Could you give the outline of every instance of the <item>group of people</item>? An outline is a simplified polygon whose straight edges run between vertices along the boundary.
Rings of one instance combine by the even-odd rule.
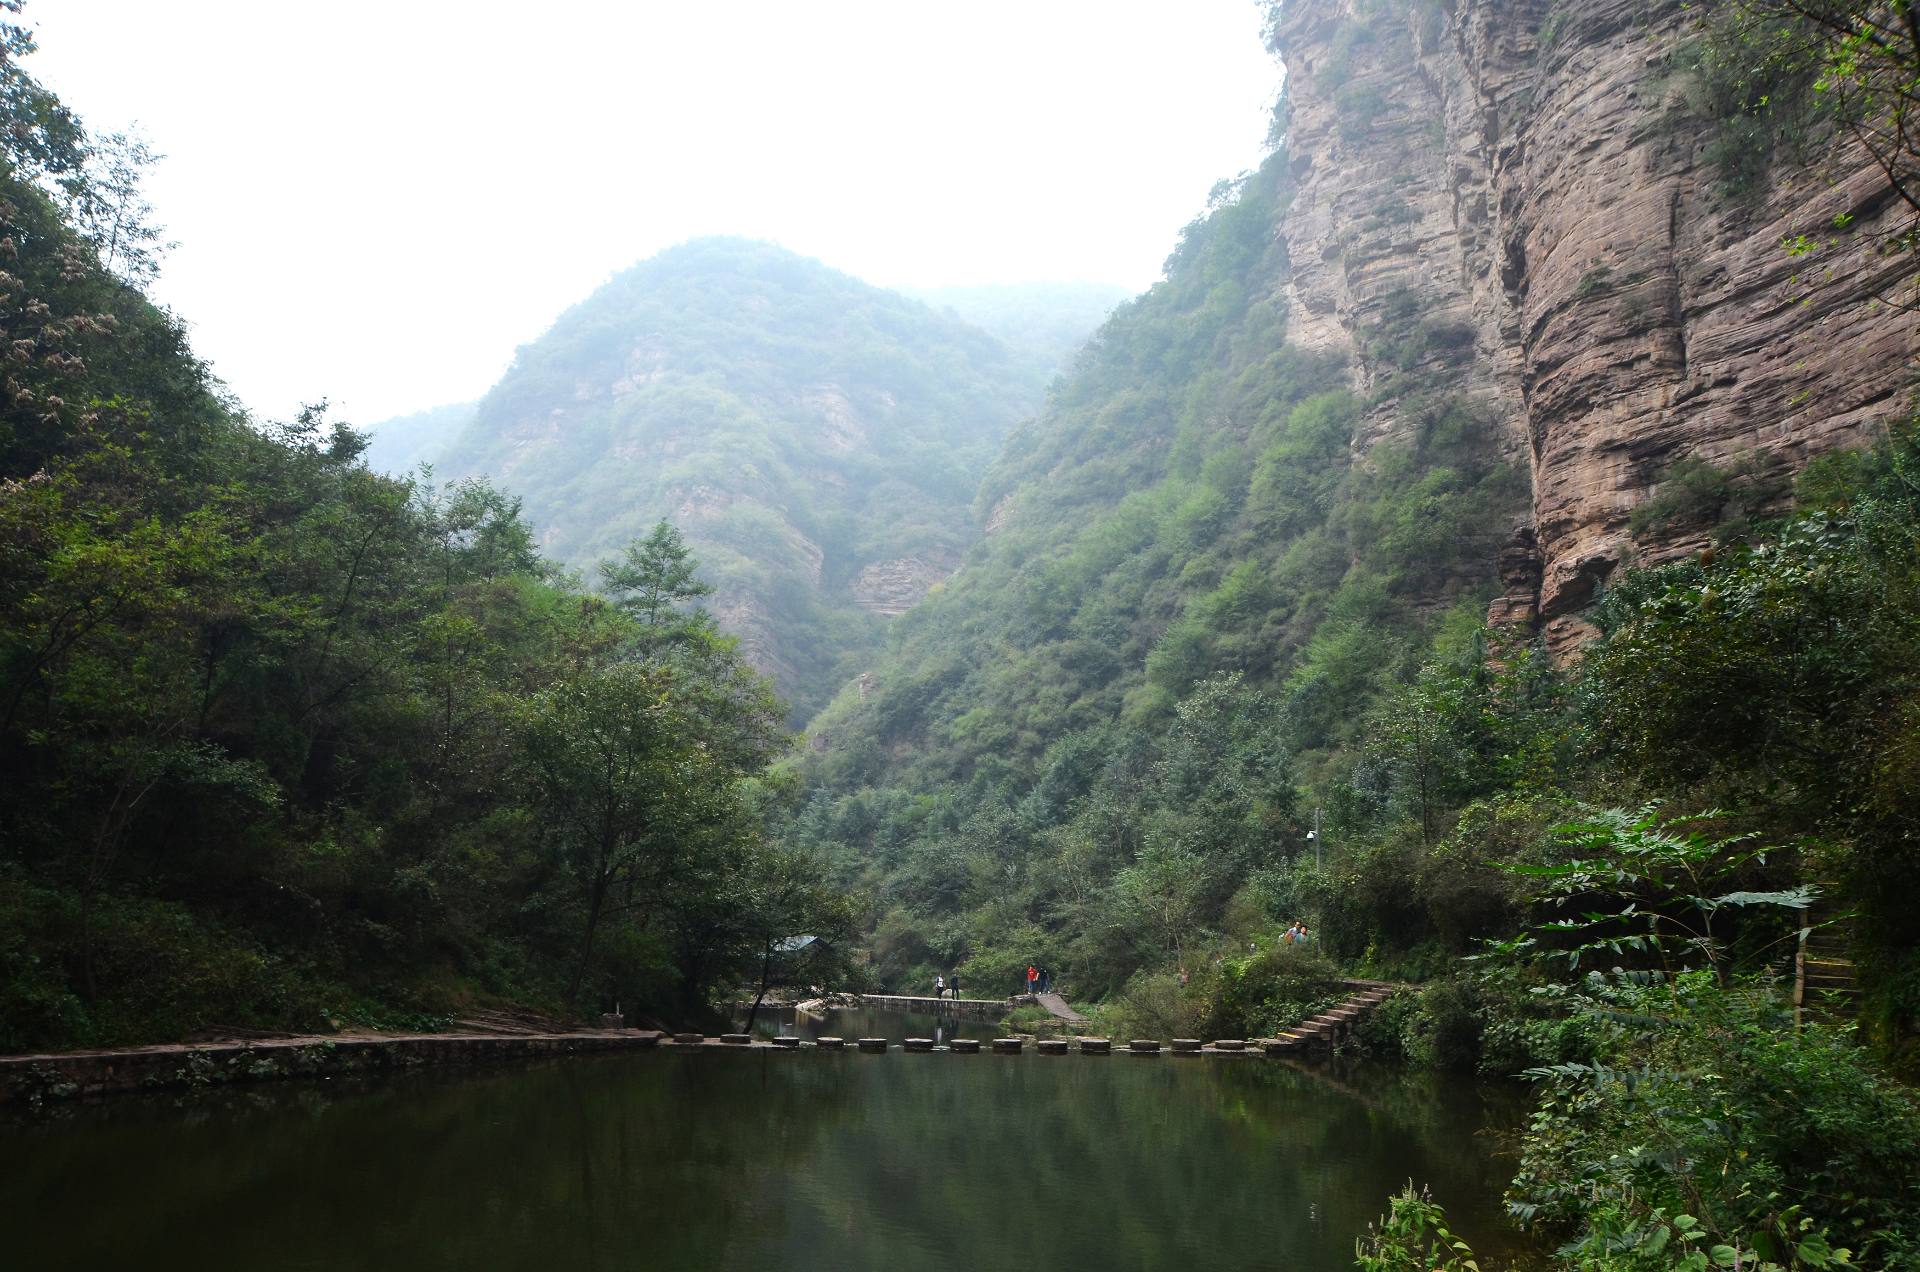
[[[936,998],[942,998],[951,997],[957,1000],[960,996],[960,982],[957,974],[948,977],[937,973],[935,979]]]
[[[1051,993],[1053,988],[1053,975],[1048,969],[1035,965],[1028,965],[1025,975],[1025,992],[1029,995]]]

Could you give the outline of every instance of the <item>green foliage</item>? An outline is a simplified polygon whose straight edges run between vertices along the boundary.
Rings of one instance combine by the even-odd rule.
[[[1341,985],[1334,965],[1312,945],[1275,941],[1268,948],[1245,955],[1223,956],[1197,978],[1194,986],[1201,1000],[1195,1025],[1200,1037],[1271,1037],[1344,1000],[1351,992]]]
[[[1721,550],[1713,559],[1636,573],[1614,589],[1601,613],[1611,636],[1588,660],[1585,692],[1606,759],[1645,785],[1683,783],[1700,799],[1762,811],[1776,831],[1818,846],[1807,868],[1861,909],[1864,949],[1877,951],[1893,985],[1904,954],[1920,943],[1908,882],[1912,876],[1920,694],[1913,651],[1920,639],[1920,501],[1915,498],[1916,441],[1908,425],[1869,455],[1812,470],[1801,487],[1812,506],[1782,526],[1771,541]],[[1906,1030],[1895,1011],[1884,1011],[1879,1038],[1890,1045]]]
[[[687,612],[686,606],[712,594],[715,588],[698,578],[691,555],[679,533],[663,518],[644,539],[631,542],[620,559],[601,561],[600,569],[603,591],[639,624],[641,638],[649,652],[686,639],[696,639],[710,634],[704,611]]]
[[[1765,471],[1758,457],[1747,456],[1725,469],[1694,457],[1683,458],[1663,475],[1655,495],[1634,508],[1629,518],[1629,528],[1636,538],[1672,539],[1687,531],[1707,530],[1718,544],[1745,538],[1755,530],[1755,520],[1765,508],[1780,501],[1782,484]]]
[[[1705,151],[1725,190],[1739,198],[1759,194],[1780,152],[1800,162],[1822,122],[1824,99],[1814,91],[1822,60],[1818,39],[1794,10],[1792,0],[1740,0],[1707,10],[1698,36],[1677,54],[1685,78],[1686,119],[1705,118],[1713,128]]]
[[[1537,1070],[1547,1087],[1536,1106],[1509,1201],[1525,1222],[1560,1226],[1574,1234],[1567,1254],[1623,1268],[1676,1266],[1659,1260],[1666,1245],[1682,1238],[1708,1249],[1719,1244],[1785,1267],[1902,1266],[1914,1256],[1920,1201],[1914,1182],[1920,1149],[1912,1095],[1876,1076],[1845,1038],[1819,1024],[1795,1032],[1777,1009],[1752,1006],[1760,1000],[1725,993],[1699,974],[1668,985],[1601,984],[1582,1005],[1604,1034],[1598,1061]]]
[[[981,487],[976,513],[993,530],[956,576],[893,627],[886,656],[813,723],[814,746],[796,767],[817,792],[811,816],[792,833],[834,857],[849,882],[870,883],[899,904],[897,923],[949,959],[989,955],[995,976],[1042,944],[1083,991],[1119,990],[1140,970],[1209,944],[1229,926],[1229,908],[1253,876],[1280,880],[1305,838],[1294,787],[1307,766],[1357,737],[1372,700],[1417,668],[1436,594],[1467,608],[1490,593],[1490,549],[1524,493],[1496,452],[1488,422],[1450,378],[1468,349],[1410,292],[1400,310],[1422,372],[1372,404],[1354,395],[1339,364],[1288,347],[1274,295],[1289,266],[1274,224],[1289,198],[1282,156],[1215,191],[1207,214],[1188,227],[1161,283],[1118,311],[1087,347],[1040,419],[1014,433]],[[1395,438],[1355,463],[1354,436],[1369,411],[1393,413]]]
[[[1558,1226],[1572,1235],[1562,1254],[1577,1265],[1630,1268],[1720,1265],[1719,1248],[1781,1267],[1850,1266],[1854,1251],[1874,1265],[1897,1266],[1913,1256],[1920,1238],[1920,1124],[1912,1096],[1879,1078],[1837,1029],[1796,1022],[1751,974],[1767,966],[1773,946],[1736,939],[1725,919],[1803,909],[1808,891],[1725,891],[1762,859],[1744,836],[1714,838],[1615,810],[1563,831],[1567,860],[1520,869],[1540,882],[1535,904],[1558,915],[1497,948],[1497,956],[1566,967],[1577,979],[1540,987],[1586,1021],[1595,1040],[1594,1057],[1530,1070],[1546,1086],[1533,1114],[1509,1205],[1522,1222]]]
[[[1445,1212],[1424,1188],[1416,1190],[1410,1182],[1399,1194],[1389,1199],[1389,1211],[1357,1242],[1355,1267],[1364,1272],[1479,1272],[1480,1267],[1469,1245],[1446,1226]]]
[[[612,580],[638,616],[583,592],[538,555],[519,503],[483,481],[389,480],[361,464],[364,439],[314,406],[289,423],[256,426],[217,393],[174,322],[131,287],[151,238],[101,239],[95,216],[138,215],[137,189],[88,166],[99,148],[8,60],[0,307],[13,355],[0,406],[0,791],[0,1048],[165,1040],[208,1025],[325,1030],[331,1020],[423,1020],[493,996],[555,1008],[583,984],[638,1011],[700,1017],[716,988],[760,973],[764,936],[737,904],[803,872],[817,885],[762,911],[846,947],[855,902],[761,842],[761,827],[785,795],[763,772],[780,735],[772,692],[686,602],[700,595],[683,548],[664,528]],[[23,45],[0,29],[10,60]]]
[[[1766,883],[1767,849],[1754,845],[1752,832],[1718,837],[1696,829],[1677,830],[1645,808],[1634,812],[1610,808],[1559,829],[1560,859],[1541,863],[1508,863],[1504,868],[1533,882],[1533,903],[1579,914],[1543,925],[1513,948],[1538,948],[1540,940],[1551,940],[1552,950],[1574,971],[1596,959],[1623,958],[1658,964],[1666,977],[1697,968],[1707,969],[1724,985],[1731,975],[1731,928],[1750,908],[1771,906],[1804,912],[1818,894],[1809,886],[1757,890],[1753,885]]]
[[[1026,359],[961,319],[765,243],[715,238],[680,244],[616,276],[516,354],[514,364],[429,457],[444,475],[491,474],[511,483],[552,557],[590,572],[667,519],[701,561],[715,612],[790,700],[792,721],[805,721],[871,661],[887,628],[876,606],[904,604],[957,565],[978,534],[967,510],[980,477],[1008,429],[1038,406],[1056,363]],[[1083,338],[1098,315],[1070,290],[1060,296]],[[904,600],[875,582],[889,570],[905,578]],[[1038,323],[1054,312],[1042,294],[1025,313]]]

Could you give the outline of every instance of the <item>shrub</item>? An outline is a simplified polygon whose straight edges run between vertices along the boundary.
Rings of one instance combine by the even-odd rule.
[[[1462,977],[1429,984],[1419,995],[1418,1008],[1411,1021],[1412,1031],[1405,1048],[1410,1058],[1429,1067],[1455,1071],[1470,1071],[1475,1068],[1480,1056],[1485,1004],[1478,985]]]
[[[1843,1032],[1814,1024],[1799,1030],[1763,995],[1721,991],[1708,973],[1692,973],[1673,986],[1613,981],[1595,1018],[1605,1023],[1601,1062],[1556,1064],[1534,1072],[1546,1085],[1525,1137],[1522,1165],[1509,1191],[1509,1207],[1523,1222],[1563,1227],[1574,1236],[1568,1250],[1579,1258],[1616,1260],[1580,1265],[1628,1268],[1687,1266],[1651,1260],[1682,1235],[1788,1266],[1834,1267],[1835,1247],[1850,1247],[1863,1266],[1909,1267],[1920,1254],[1920,1103],[1875,1073]]]
[[[1389,1211],[1356,1242],[1356,1268],[1364,1272],[1480,1272],[1469,1245],[1449,1231],[1443,1209],[1424,1188],[1416,1190],[1410,1181],[1401,1193],[1389,1199]]]
[[[1344,996],[1334,965],[1314,947],[1282,944],[1247,956],[1222,959],[1203,980],[1204,999],[1196,1023],[1202,1037],[1243,1037],[1270,1036],[1283,1028],[1292,1027]]]

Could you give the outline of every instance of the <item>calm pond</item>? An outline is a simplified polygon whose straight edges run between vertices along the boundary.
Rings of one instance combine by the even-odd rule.
[[[765,1265],[805,1269],[895,1269],[914,1265],[1322,1270],[1350,1266],[1354,1238],[1408,1179],[1427,1182],[1483,1254],[1510,1242],[1497,1201],[1508,1162],[1490,1131],[1512,1129],[1519,1110],[1513,1090],[1374,1069],[1318,1069],[1265,1059],[905,1054],[802,1052],[645,1053],[566,1060],[523,1069],[265,1086],[178,1099],[136,1098],[0,1123],[0,1265],[25,1272],[53,1269],[698,1269]]]

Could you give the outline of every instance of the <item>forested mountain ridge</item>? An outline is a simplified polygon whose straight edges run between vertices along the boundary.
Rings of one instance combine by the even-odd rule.
[[[1357,447],[1359,424],[1378,400],[1356,392],[1345,357],[1304,352],[1285,340],[1289,249],[1277,230],[1294,194],[1286,154],[1278,153],[1257,172],[1216,192],[1215,206],[1187,230],[1162,283],[1120,309],[1086,349],[1042,416],[1012,436],[977,495],[988,534],[953,580],[897,622],[885,657],[814,722],[804,771],[819,789],[793,833],[840,855],[844,869],[877,880],[894,911],[876,952],[886,972],[906,972],[919,958],[971,960],[982,976],[1023,947],[1076,970],[1084,990],[1116,989],[1136,967],[1164,958],[1169,926],[1148,920],[1154,889],[1170,874],[1190,880],[1189,917],[1217,913],[1248,880],[1293,851],[1300,835],[1295,783],[1361,737],[1364,703],[1418,662],[1441,615],[1470,631],[1500,588],[1494,558],[1513,518],[1525,512],[1525,476],[1507,457],[1463,358],[1439,359],[1392,389],[1407,435]]]
[[[528,346],[435,459],[441,477],[487,474],[522,498],[546,552],[583,568],[610,557],[664,516],[683,532],[715,587],[714,614],[805,719],[876,650],[886,622],[949,573],[978,532],[969,514],[974,486],[1008,429],[1038,406],[1051,367],[1043,358],[1020,355],[962,320],[766,243],[704,238],[670,249],[615,277]]]
[[[1721,5],[1304,0],[1269,5],[1269,38],[1289,67],[1274,153],[1186,229],[1160,283],[1110,317],[1035,419],[1012,434],[975,501],[987,534],[950,581],[894,624],[885,655],[814,720],[795,769],[809,792],[785,839],[832,862],[837,882],[875,895],[874,974],[886,986],[927,985],[943,969],[996,988],[1041,962],[1117,1036],[1258,1037],[1297,1026],[1337,1000],[1340,975],[1425,981],[1359,1029],[1361,1047],[1436,1067],[1532,1077],[1542,1084],[1507,1201],[1516,1221],[1551,1235],[1560,1268],[1910,1266],[1920,1255],[1920,1142],[1912,1097],[1881,1065],[1920,1066],[1920,429],[1913,392],[1920,168],[1910,110],[1920,39],[1906,4],[1737,0]],[[1389,1272],[1476,1267],[1414,1188],[1360,1244],[1359,1266]],[[1859,968],[1858,996],[1791,993],[1814,931]]]
[[[0,317],[9,361],[0,388],[0,1034],[0,1051],[173,1040],[209,1028],[326,1032],[343,1027],[431,1026],[479,1000],[590,1014],[603,1002],[692,1019],[707,1014],[715,985],[765,968],[768,944],[795,931],[845,938],[855,907],[821,888],[815,870],[764,841],[764,765],[787,743],[773,691],[673,586],[678,543],[666,528],[606,597],[586,592],[538,553],[517,502],[482,481],[395,480],[367,469],[360,435],[313,409],[286,423],[247,417],[193,355],[181,325],[139,290],[150,271],[118,250],[150,228],[110,139],[96,139],[18,64],[33,39],[0,13]],[[819,976],[848,946],[835,938],[782,970]]]
[[[1564,665],[1603,615],[1582,610],[1610,579],[1750,534],[1792,504],[1795,476],[1825,451],[1870,445],[1908,415],[1914,312],[1882,297],[1914,268],[1890,233],[1909,215],[1834,117],[1819,116],[1807,49],[1769,94],[1741,54],[1747,11],[1589,4],[1492,8],[1330,0],[1273,7],[1269,38],[1290,67],[1275,153],[1255,174],[1223,186],[1168,260],[1165,280],[1114,313],[1035,420],[1011,436],[976,497],[987,536],[947,585],[896,623],[886,656],[814,721],[802,769],[815,793],[792,836],[836,854],[846,876],[878,887],[886,914],[875,953],[885,976],[958,963],[991,978],[1041,952],[1099,994],[1170,957],[1169,905],[1200,931],[1245,920],[1258,896],[1306,898],[1290,879],[1314,801],[1336,835],[1374,837],[1412,817],[1421,843],[1442,837],[1463,806],[1523,772],[1570,793],[1590,776],[1596,724],[1556,724],[1494,778],[1487,722],[1570,710]],[[1359,908],[1383,948],[1420,944],[1445,917],[1413,918]],[[1199,738],[1223,748],[1215,772],[1194,767]]]

